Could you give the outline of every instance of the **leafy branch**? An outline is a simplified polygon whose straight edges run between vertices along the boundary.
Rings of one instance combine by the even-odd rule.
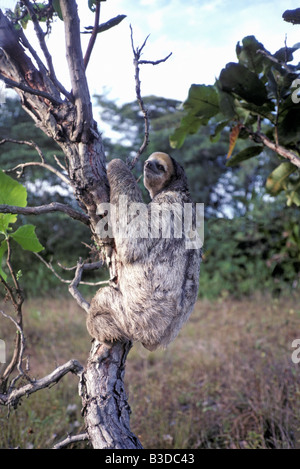
[[[183,104],[184,114],[179,127],[174,132],[170,139],[171,144],[175,149],[182,146],[187,135],[197,132],[201,126],[214,123],[215,131],[211,138],[215,142],[223,131],[229,132],[230,143],[226,163],[227,167],[241,164],[245,160],[260,156],[266,148],[277,154],[280,160],[280,164],[268,177],[266,187],[267,191],[274,196],[285,190],[288,205],[295,204],[300,207],[300,156],[299,135],[300,113],[297,83],[300,72],[300,65],[286,64],[293,60],[293,53],[300,48],[300,43],[290,47],[286,45],[273,54],[266,50],[263,45],[253,36],[247,36],[236,47],[237,63],[230,62],[221,71],[219,77],[214,85],[194,85],[190,87],[188,98]],[[249,138],[254,144],[237,153],[233,153],[237,140]]]

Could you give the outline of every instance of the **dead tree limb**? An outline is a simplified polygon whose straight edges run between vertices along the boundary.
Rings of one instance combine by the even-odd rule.
[[[141,111],[143,116],[144,122],[144,137],[143,141],[134,158],[130,161],[129,166],[132,169],[146,148],[149,142],[149,116],[148,111],[145,105],[141,95],[141,91],[140,70],[139,66],[145,64],[149,64],[156,65],[160,63],[164,62],[173,54],[171,53],[163,59],[155,61],[149,61],[141,60],[142,51],[146,45],[149,35],[145,39],[141,47],[135,47],[133,37],[133,30],[130,24],[131,36],[131,44],[134,58],[133,60],[135,72],[135,83],[136,97]]]
[[[70,435],[62,441],[58,443],[53,446],[53,449],[61,449],[71,444],[76,442],[88,440],[89,438],[87,433],[83,433],[83,434],[74,435],[70,436]]]
[[[22,214],[25,215],[39,215],[47,213],[56,212],[58,211],[66,214],[70,217],[83,223],[89,226],[89,217],[84,213],[80,212],[65,204],[57,202],[52,202],[52,203],[40,206],[32,207],[26,207],[12,206],[0,204],[0,213]]]
[[[0,394],[0,404],[8,406],[16,407],[21,398],[29,395],[56,383],[64,376],[68,373],[71,372],[79,376],[80,376],[83,371],[82,365],[76,360],[71,360],[66,363],[56,368],[54,371],[42,378],[37,380],[33,380],[29,383],[17,389],[10,390],[10,392],[4,394]]]

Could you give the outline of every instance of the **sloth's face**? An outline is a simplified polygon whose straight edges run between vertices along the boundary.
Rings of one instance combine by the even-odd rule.
[[[157,152],[152,154],[145,162],[144,167],[144,184],[150,193],[152,198],[165,186],[170,179],[174,173],[173,163],[168,154],[162,153]]]

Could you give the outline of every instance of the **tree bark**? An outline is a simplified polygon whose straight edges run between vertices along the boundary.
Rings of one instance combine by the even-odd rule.
[[[131,411],[127,401],[127,397],[124,387],[124,380],[125,364],[128,353],[132,346],[130,342],[123,343],[119,342],[110,347],[108,347],[95,341],[93,344],[86,369],[83,374],[80,389],[83,405],[82,411],[85,418],[86,430],[95,449],[141,449],[142,446],[138,439],[130,430],[129,420]]]
[[[103,244],[103,240],[98,239],[96,229],[100,217],[97,213],[97,204],[109,201],[109,187],[106,175],[105,156],[101,135],[93,118],[91,102],[85,72],[80,40],[80,32],[76,1],[59,1],[64,21],[67,58],[73,91],[62,100],[61,93],[62,87],[36,56],[37,69],[27,53],[33,51],[22,32],[18,34],[7,17],[0,11],[0,75],[12,81],[10,85],[20,96],[22,106],[39,128],[60,145],[65,154],[69,178],[76,198],[88,217],[88,223],[93,237],[96,243]],[[94,342],[87,365],[80,384],[80,392],[83,402],[83,413],[90,442],[94,448],[141,448],[140,441],[130,432],[129,421],[130,409],[128,405],[124,388],[124,373],[126,357],[131,347],[130,343],[115,343],[109,348]],[[117,257],[109,255],[110,263],[109,267],[114,271],[114,261]],[[49,94],[53,99],[46,99]],[[108,246],[110,250],[114,247]]]

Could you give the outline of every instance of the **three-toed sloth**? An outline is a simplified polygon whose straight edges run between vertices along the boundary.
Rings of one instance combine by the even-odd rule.
[[[186,176],[182,167],[171,157],[165,153],[155,152],[144,163],[144,184],[153,200],[148,204],[143,204],[142,195],[133,175],[127,165],[121,159],[114,159],[109,163],[107,172],[110,188],[110,204],[116,208],[122,199],[125,206],[115,210],[110,220],[112,234],[115,244],[116,268],[115,277],[110,286],[99,289],[91,302],[87,319],[87,328],[92,337],[103,343],[107,343],[119,340],[140,341],[149,351],[161,346],[165,347],[175,338],[192,311],[197,297],[199,282],[201,248],[195,227],[188,219],[192,213],[195,223],[195,205],[191,203]],[[190,237],[190,232],[196,237],[193,242]],[[126,212],[127,223],[124,223],[124,212]],[[192,210],[185,210],[186,206]]]

